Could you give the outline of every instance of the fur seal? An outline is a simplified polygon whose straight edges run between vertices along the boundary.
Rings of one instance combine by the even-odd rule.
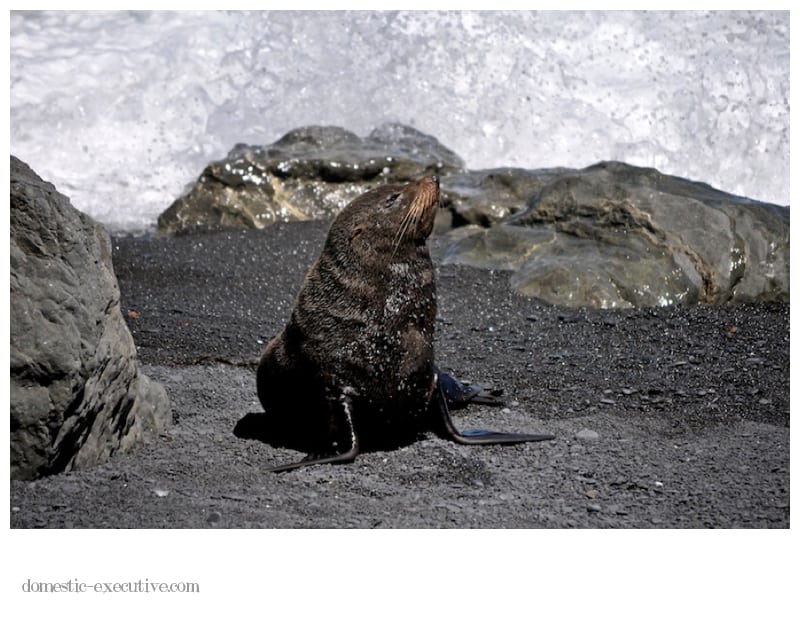
[[[310,452],[304,460],[270,469],[279,472],[314,464],[351,462],[363,450],[394,448],[412,442],[428,431],[461,444],[498,444],[550,440],[553,435],[501,433],[481,430],[458,432],[450,416],[448,402],[463,404],[475,399],[492,404],[493,395],[484,396],[435,368],[433,343],[436,302],[434,270],[426,243],[440,202],[439,179],[435,174],[404,185],[387,184],[362,194],[345,207],[333,222],[320,255],[306,275],[287,325],[264,349],[257,370],[257,393],[270,421],[271,442]]]

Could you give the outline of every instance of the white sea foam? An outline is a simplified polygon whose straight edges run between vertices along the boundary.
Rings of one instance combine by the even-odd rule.
[[[475,169],[507,165],[531,168],[558,166],[581,167],[611,158],[710,183],[723,190],[779,204],[789,203],[789,12],[531,12],[495,13],[359,12],[268,13],[14,12],[11,16],[11,151],[71,198],[75,205],[115,229],[146,228],[201,171],[207,161],[224,156],[236,142],[268,144],[295,127],[308,124],[337,124],[363,135],[384,121],[400,121],[435,136]]]

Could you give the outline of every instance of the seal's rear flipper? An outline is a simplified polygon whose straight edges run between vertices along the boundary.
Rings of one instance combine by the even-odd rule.
[[[449,413],[448,400],[442,381],[437,379],[444,374],[439,373],[437,377],[436,394],[432,403],[433,413],[435,420],[435,425],[434,429],[438,436],[460,444],[473,445],[508,444],[553,440],[556,436],[549,434],[504,433],[485,430],[468,430],[461,432],[456,428]]]
[[[440,370],[435,365],[435,371],[437,376],[437,380],[444,393],[449,409],[455,409],[462,408],[470,404],[481,404],[491,406],[501,406],[505,405],[501,390],[488,390],[478,385],[471,385],[462,382],[450,375]]]
[[[471,429],[460,432],[456,429],[456,436],[451,435],[447,437],[460,444],[479,445],[504,444],[510,444],[551,440],[555,439],[555,436],[551,434],[539,434],[507,433],[477,429]]]

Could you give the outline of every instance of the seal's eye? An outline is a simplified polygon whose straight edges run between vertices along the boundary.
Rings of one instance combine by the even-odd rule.
[[[401,196],[401,192],[395,192],[397,193],[393,193],[389,196],[388,196],[383,205],[385,209],[393,205],[396,200]]]

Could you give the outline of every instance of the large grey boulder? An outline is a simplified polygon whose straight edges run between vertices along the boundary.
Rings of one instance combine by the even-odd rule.
[[[409,181],[430,173],[446,173],[463,167],[463,161],[434,138],[402,124],[384,124],[364,138],[338,127],[309,126],[293,130],[271,145],[263,146],[236,145],[224,160],[210,163],[187,193],[176,200],[158,219],[159,231],[171,233],[218,227],[262,228],[278,221],[331,218],[356,196],[380,184]]]
[[[732,301],[789,300],[789,209],[721,192],[708,185],[617,162],[604,162],[582,170],[563,171],[532,196],[526,208],[491,228],[459,233],[459,238],[444,253],[443,262],[514,271],[510,281],[518,292],[552,304],[617,308],[697,303],[716,304]]]
[[[43,181],[24,163],[12,156],[10,173],[11,343],[11,478],[28,479],[103,462],[115,452],[126,450],[148,435],[158,432],[171,420],[170,405],[164,389],[139,371],[134,343],[121,314],[118,285],[113,271],[110,239],[102,226],[78,211],[51,184]]]

